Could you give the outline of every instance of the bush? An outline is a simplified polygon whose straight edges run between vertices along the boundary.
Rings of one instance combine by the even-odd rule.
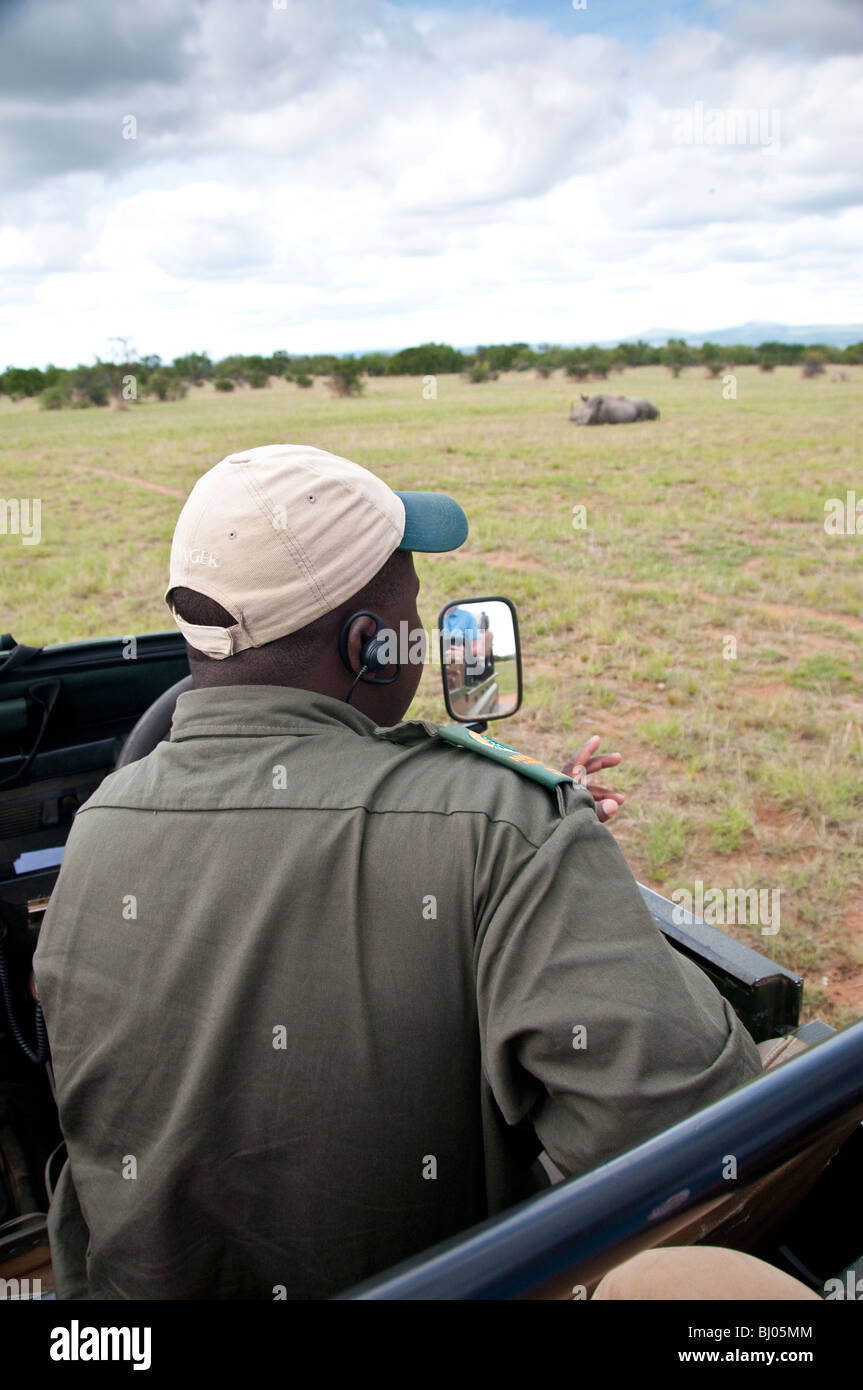
[[[248,370],[246,376],[249,386],[253,389],[262,389],[268,387],[270,378],[268,371],[255,367]]]
[[[175,401],[185,397],[188,390],[187,382],[183,380],[171,369],[159,368],[147,378],[145,394],[157,397],[161,401]]]
[[[813,378],[822,374],[825,372],[825,359],[823,354],[819,352],[808,352],[804,358],[802,364],[801,375],[805,378]]]
[[[346,397],[362,395],[364,389],[364,383],[362,379],[364,372],[362,362],[351,356],[339,360],[333,368],[329,380],[330,387],[337,396]]]
[[[297,386],[303,389],[308,389],[314,387],[314,378],[306,373],[300,372],[295,375],[294,380]]]
[[[234,382],[228,378],[220,377],[215,380],[214,383],[215,390],[221,392],[229,392],[234,390],[235,388]]]
[[[65,408],[70,404],[70,396],[67,388],[61,384],[56,384],[43,391],[38,398],[39,408],[45,410],[57,410]]]
[[[467,373],[468,379],[471,383],[478,384],[498,379],[498,372],[492,371],[487,361],[480,359],[471,364]]]
[[[10,367],[0,377],[0,394],[6,394],[16,401],[24,397],[31,397],[40,393],[49,383],[45,381],[42,372],[37,368],[26,369]]]

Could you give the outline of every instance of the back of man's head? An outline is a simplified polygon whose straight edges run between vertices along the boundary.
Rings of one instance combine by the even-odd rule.
[[[230,455],[197,481],[181,513],[174,535],[166,600],[186,640],[195,686],[268,684],[291,686],[349,700],[379,722],[397,722],[410,702],[422,671],[403,671],[398,662],[384,674],[369,657],[371,639],[383,627],[399,632],[401,623],[419,627],[412,551],[445,551],[459,547],[467,537],[467,519],[455,500],[441,493],[393,492],[380,478],[347,459],[304,445],[270,445]]]
[[[191,674],[197,686],[267,684],[294,686],[307,689],[320,689],[334,666],[341,699],[351,681],[341,662],[334,662],[342,629],[353,613],[363,610],[379,613],[385,623],[394,609],[403,607],[415,594],[413,566],[408,552],[395,551],[368,584],[336,608],[294,632],[257,647],[246,648],[224,659],[215,659],[185,640]],[[175,613],[188,624],[227,629],[235,624],[237,617],[213,599],[184,585],[171,591],[170,602]]]

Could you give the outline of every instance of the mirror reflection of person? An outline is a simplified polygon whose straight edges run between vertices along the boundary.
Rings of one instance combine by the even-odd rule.
[[[762,1066],[753,1040],[705,975],[661,936],[613,836],[600,821],[619,805],[568,779],[549,788],[506,765],[442,740],[434,723],[406,719],[423,667],[406,661],[385,685],[368,679],[367,650],[376,629],[422,628],[413,551],[453,551],[465,541],[468,523],[456,501],[437,494],[397,493],[360,466],[307,446],[273,445],[230,456],[198,480],[175,528],[167,601],[185,639],[194,687],[178,697],[169,738],[107,777],[76,815],[34,958],[67,1153],[47,1218],[58,1299],[220,1299],[327,1298],[483,1220],[536,1191],[530,1169],[542,1149],[566,1175],[586,1172],[749,1080]],[[618,761],[589,742],[578,756],[586,775]],[[278,506],[288,511],[290,542],[270,521]]]
[[[484,661],[480,648],[481,626],[467,608],[455,607],[449,610],[444,619],[444,631],[448,634],[450,645],[450,660],[454,678],[451,689],[476,684],[484,669]]]
[[[493,633],[490,628],[489,618],[487,612],[481,611],[478,625],[480,630],[478,640],[478,650],[483,662],[483,668],[479,680],[486,680],[494,671],[493,642]]]

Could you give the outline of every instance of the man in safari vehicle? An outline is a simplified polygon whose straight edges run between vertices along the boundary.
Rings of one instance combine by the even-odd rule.
[[[430,722],[401,722],[421,679],[420,664],[382,665],[377,632],[420,627],[413,553],[455,550],[467,537],[467,522],[457,502],[440,494],[396,493],[364,468],[311,447],[280,445],[231,455],[198,480],[177,522],[167,598],[187,644],[195,688],[179,697],[169,741],[105,779],[77,816],[34,960],[52,1048],[58,1106],[68,1151],[49,1217],[59,1298],[304,1298],[329,1296],[503,1209],[536,1189],[529,1170],[542,1149],[565,1174],[580,1174],[758,1075],[757,1046],[703,973],[665,943],[603,818],[621,799],[557,775],[545,786],[511,766],[447,744]],[[595,756],[595,738],[580,754],[590,773],[617,760]]]

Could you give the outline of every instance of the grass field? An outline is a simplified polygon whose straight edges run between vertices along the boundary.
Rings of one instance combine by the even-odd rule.
[[[513,720],[493,726],[495,736],[557,765],[594,731],[625,758],[608,782],[628,795],[613,829],[637,877],[665,893],[695,886],[781,890],[781,929],[775,936],[743,924],[729,930],[806,976],[806,1012],[842,1024],[863,1016],[863,667],[863,535],[826,535],[824,502],[855,489],[863,499],[863,369],[853,369],[849,382],[803,381],[797,369],[737,370],[737,399],[723,399],[723,383],[692,369],[675,382],[663,368],[641,368],[613,378],[605,389],[652,397],[662,410],[659,422],[580,430],[566,419],[577,389],[558,374],[546,381],[515,372],[478,387],[451,376],[437,379],[438,399],[424,400],[420,378],[373,379],[363,399],[335,400],[320,382],[308,393],[284,382],[223,397],[204,387],[177,403],[43,414],[30,402],[0,402],[0,496],[42,498],[42,541],[33,547],[1,535],[3,629],[32,644],[166,628],[163,594],[171,533],[181,501],[199,474],[232,450],[279,441],[315,444],[365,464],[399,489],[448,489],[463,503],[471,522],[470,540],[456,555],[418,558],[421,615],[430,629],[445,598],[505,593],[519,606],[526,702]],[[413,713],[443,720],[438,666],[427,670]]]

